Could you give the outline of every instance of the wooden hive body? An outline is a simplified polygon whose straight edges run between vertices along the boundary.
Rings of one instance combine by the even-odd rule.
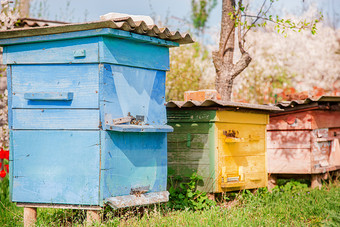
[[[340,134],[340,111],[329,110],[316,108],[312,109],[308,108],[279,114],[271,115],[268,127],[268,171],[272,174],[319,174],[340,169],[340,148],[339,144]]]
[[[167,114],[169,124],[174,128],[174,132],[168,135],[168,163],[170,172],[176,176],[188,177],[194,172],[203,177],[203,182],[200,181],[198,189],[207,192],[217,193],[221,192],[245,189],[249,189],[267,186],[266,155],[266,125],[268,122],[268,114],[236,111],[220,108],[216,110],[210,108],[188,109],[185,108],[177,109],[168,108]]]
[[[166,125],[165,92],[165,71],[169,69],[169,46],[179,46],[173,42],[108,28],[14,38],[0,40],[0,45],[4,46],[4,63],[8,65],[8,78],[10,145],[11,201],[19,203],[54,205],[68,205],[101,207],[105,201],[111,202],[115,208],[146,203],[167,201],[169,195],[166,191],[167,173],[167,133],[173,129]],[[132,115],[143,125],[116,124],[116,120]],[[143,201],[130,201],[134,193],[146,193]],[[126,196],[120,201],[116,201],[119,196]]]

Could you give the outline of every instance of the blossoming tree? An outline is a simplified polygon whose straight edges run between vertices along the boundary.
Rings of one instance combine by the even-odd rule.
[[[245,47],[245,38],[248,31],[257,26],[265,27],[267,23],[272,23],[275,25],[275,29],[279,32],[289,29],[296,30],[309,29],[313,35],[316,31],[316,24],[320,19],[319,17],[309,22],[303,21],[295,22],[290,19],[280,19],[277,15],[274,19],[272,15],[268,15],[268,12],[275,0],[268,1],[264,0],[256,15],[251,14],[248,6],[243,5],[242,0],[223,0],[222,5],[222,14],[220,38],[218,50],[213,52],[213,61],[216,71],[216,76],[215,85],[216,89],[221,95],[223,100],[231,100],[232,89],[235,78],[245,69],[246,69],[252,60],[252,58]],[[234,63],[235,46],[237,45],[241,57]]]

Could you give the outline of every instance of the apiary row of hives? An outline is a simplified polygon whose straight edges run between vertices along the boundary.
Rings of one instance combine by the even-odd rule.
[[[284,111],[275,106],[249,104],[218,101],[218,95],[205,97],[200,101],[174,102],[165,103],[165,78],[169,65],[169,48],[192,42],[190,36],[148,25],[142,21],[136,22],[129,18],[122,18],[116,21],[111,20],[81,24],[73,24],[42,28],[28,28],[1,32],[0,44],[4,49],[4,62],[7,66],[8,84],[8,103],[10,138],[10,186],[11,200],[19,205],[30,207],[53,207],[99,209],[106,203],[117,208],[168,201],[167,182],[168,167],[177,175],[186,176],[196,172],[204,178],[198,189],[213,193],[262,187],[267,187],[269,174],[319,174],[339,169],[339,148],[340,124],[339,99],[326,97],[317,100],[280,106]]]

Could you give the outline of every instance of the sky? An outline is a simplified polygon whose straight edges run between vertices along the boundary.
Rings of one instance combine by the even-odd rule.
[[[110,12],[115,12],[139,15],[148,15],[153,16],[169,25],[181,28],[184,22],[190,20],[190,10],[191,0],[107,0],[31,0],[31,8],[32,16],[37,17],[39,15],[48,19],[75,22],[92,21],[99,20],[100,15],[103,15]],[[294,14],[298,15],[305,10],[308,3],[315,2],[324,12],[325,16],[333,17],[337,16],[338,19],[340,15],[340,0],[282,0],[275,2],[272,12],[277,13],[282,15],[286,14]],[[219,26],[221,15],[221,4],[222,0],[218,0],[218,4],[212,12],[208,22],[208,27]],[[260,4],[264,1],[261,0],[249,0],[253,5]],[[340,24],[338,20],[338,28]]]
[[[115,12],[139,15],[147,15],[151,16],[155,19],[157,24],[162,23],[166,25],[173,30],[178,30],[182,32],[186,32],[190,23],[191,0],[31,0],[31,17],[70,22],[75,22],[94,21],[99,20],[99,16],[111,12]],[[336,28],[340,28],[340,0],[276,0],[274,5],[271,10],[271,14],[278,14],[283,17],[287,14],[301,15],[301,13],[307,10],[309,3],[317,4],[319,9],[323,11],[324,16],[334,22]],[[212,12],[208,21],[208,28],[219,30],[219,26],[221,18],[221,4],[222,0],[217,0],[218,4]],[[254,11],[262,4],[263,0],[247,0],[254,6]]]

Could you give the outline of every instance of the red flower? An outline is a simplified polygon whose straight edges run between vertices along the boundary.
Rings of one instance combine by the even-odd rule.
[[[6,176],[6,171],[5,170],[1,170],[0,173],[0,177],[3,178]]]
[[[5,155],[4,154],[4,159],[10,160],[9,159],[9,151],[7,150],[8,151],[5,150],[3,151]]]
[[[0,154],[0,159],[5,159],[9,160],[9,152],[7,149],[7,151],[2,149],[1,147]]]
[[[0,164],[0,170],[2,166],[2,165],[1,161]]]
[[[7,164],[6,163],[5,168],[7,173],[9,173],[9,165]]]

